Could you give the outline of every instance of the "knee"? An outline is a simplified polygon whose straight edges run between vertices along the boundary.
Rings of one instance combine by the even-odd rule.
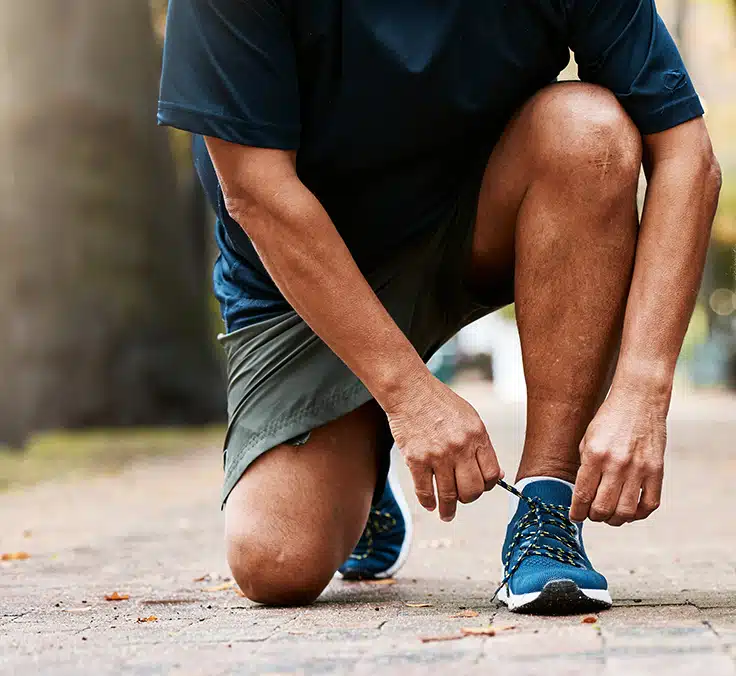
[[[272,535],[260,533],[227,535],[228,561],[233,577],[246,597],[255,602],[267,605],[284,606],[296,606],[307,605],[315,601],[329,583],[337,566],[342,562],[334,563],[334,557],[327,556],[324,550],[293,539],[289,541],[279,540]]]
[[[534,145],[541,168],[559,177],[566,182],[580,180],[600,198],[618,194],[623,190],[635,192],[640,173],[642,157],[642,140],[638,129],[611,92],[601,87],[582,83],[562,83],[545,88],[532,102],[532,118]]]

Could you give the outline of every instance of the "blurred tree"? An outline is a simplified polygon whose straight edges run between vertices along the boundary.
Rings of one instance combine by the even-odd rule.
[[[160,53],[153,34],[148,0],[0,0],[0,90],[0,144],[0,319],[3,329],[0,353],[0,443],[20,444],[32,431],[51,428],[207,422],[222,415],[221,374],[213,353],[205,291],[208,285],[202,271],[202,237],[192,235],[189,198],[181,199],[166,133],[155,127],[155,105]]]

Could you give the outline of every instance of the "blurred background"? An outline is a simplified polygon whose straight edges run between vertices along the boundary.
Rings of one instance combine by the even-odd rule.
[[[0,489],[90,466],[115,468],[140,454],[169,453],[220,441],[225,410],[222,367],[214,338],[222,325],[211,293],[212,219],[192,171],[188,134],[156,128],[155,113],[162,41],[165,34],[166,0],[0,0],[0,148],[0,346]],[[736,0],[659,0],[659,9],[679,45],[707,110],[707,120],[724,173],[724,187],[701,292],[678,367],[676,396],[697,398],[699,393],[736,389]],[[445,380],[467,377],[491,380],[488,391],[503,399],[522,400],[525,393],[518,340],[512,306],[464,330],[435,357],[432,368]],[[562,77],[575,78],[574,62]]]

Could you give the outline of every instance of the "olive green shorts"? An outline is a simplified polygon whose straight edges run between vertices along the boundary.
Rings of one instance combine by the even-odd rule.
[[[229,422],[224,451],[225,478],[222,499],[223,503],[251,463],[268,450],[288,442],[298,446],[306,441],[310,431],[345,415],[373,398],[359,380],[294,311],[287,312],[218,337],[227,356]],[[365,276],[382,303],[425,361],[461,328],[493,309],[476,300],[462,280],[469,261],[477,201],[477,186],[460,199],[454,212],[439,229],[415,239]],[[383,490],[392,440],[387,432],[377,490]]]

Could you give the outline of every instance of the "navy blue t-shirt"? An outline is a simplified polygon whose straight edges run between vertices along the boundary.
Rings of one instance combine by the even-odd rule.
[[[301,180],[320,199],[362,270],[369,269],[390,251],[420,231],[435,227],[453,211],[460,188],[484,162],[513,113],[533,94],[556,79],[574,51],[581,79],[611,89],[643,134],[659,132],[701,115],[703,110],[675,46],[651,0],[221,0],[170,0],[158,116],[159,123],[240,144],[297,151],[297,170]],[[289,307],[266,272],[243,230],[227,215],[218,183],[202,138],[195,138],[195,163],[217,214],[216,235],[221,254],[215,266],[215,288],[228,330],[239,328]]]

